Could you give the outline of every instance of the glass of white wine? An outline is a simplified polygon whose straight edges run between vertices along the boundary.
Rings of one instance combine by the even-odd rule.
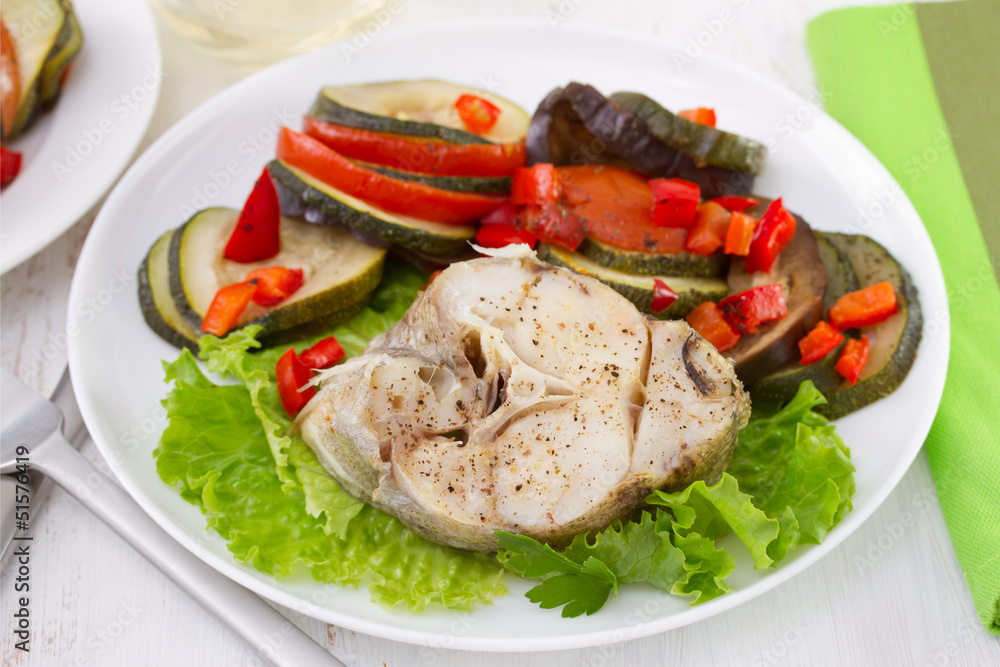
[[[149,0],[173,29],[200,49],[225,62],[242,68],[256,69],[296,54],[316,49],[331,42],[349,37],[368,22],[386,22],[392,17],[388,0]],[[392,5],[398,7],[400,0],[392,0]]]

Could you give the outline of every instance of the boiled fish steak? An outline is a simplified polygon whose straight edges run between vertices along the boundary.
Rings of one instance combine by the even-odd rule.
[[[394,515],[422,536],[445,545],[489,552],[498,548],[493,530],[522,533],[558,546],[580,532],[600,529],[638,507],[652,489],[678,490],[699,479],[715,482],[728,465],[739,431],[747,422],[751,404],[730,363],[683,321],[660,321],[640,314],[628,300],[594,279],[548,265],[523,252],[520,256],[483,258],[451,265],[420,294],[401,321],[370,343],[364,354],[318,375],[319,391],[294,424],[326,469],[352,494]]]

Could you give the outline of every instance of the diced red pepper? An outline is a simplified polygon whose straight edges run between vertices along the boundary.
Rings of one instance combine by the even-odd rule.
[[[483,134],[489,132],[495,125],[502,110],[489,101],[481,97],[469,94],[464,94],[459,97],[454,106],[463,122],[470,131],[477,134]]]
[[[752,216],[734,210],[731,214],[724,245],[724,252],[731,255],[744,256],[748,254],[753,235],[757,222]]]
[[[698,123],[712,127],[716,127],[716,115],[713,108],[699,107],[695,109],[683,110],[678,113],[679,116]]]
[[[316,393],[316,388],[312,386],[305,386],[311,381],[311,371],[295,352],[293,348],[289,348],[279,359],[276,365],[275,370],[280,400],[288,416],[294,418],[298,413]]]
[[[12,182],[17,176],[21,168],[22,160],[22,153],[7,149],[6,147],[0,146],[0,187],[5,186]]]
[[[337,339],[333,335],[322,339],[309,348],[303,351],[299,356],[301,362],[311,369],[321,369],[330,367],[345,357],[345,352]]]
[[[750,246],[745,262],[747,272],[752,273],[758,271],[769,271],[781,250],[788,244],[795,235],[796,227],[795,218],[784,207],[780,197],[771,203],[757,225]]]
[[[840,357],[834,367],[839,374],[849,381],[852,386],[857,382],[863,372],[869,356],[870,348],[870,342],[868,336],[862,336],[860,340],[856,339],[849,339]]]
[[[686,320],[691,327],[721,352],[733,347],[740,339],[740,333],[727,322],[722,313],[714,302],[707,301],[701,304],[688,313]]]
[[[254,303],[264,307],[274,306],[282,302],[289,297],[301,287],[304,281],[304,274],[302,269],[292,269],[282,266],[275,266],[256,269],[248,273],[246,277],[246,282],[256,285],[256,291],[253,296]]]
[[[540,240],[567,250],[575,251],[582,242],[587,234],[580,218],[574,211],[563,208],[556,204],[548,204],[543,206],[528,205],[523,208],[518,214],[518,227],[533,234]]]
[[[673,290],[662,280],[658,278],[654,280],[654,294],[650,308],[653,313],[658,313],[663,311],[670,307],[678,298],[678,294]]]
[[[829,312],[830,323],[841,330],[874,325],[886,319],[898,310],[898,303],[894,288],[887,280],[849,293],[839,298]]]
[[[530,167],[520,168],[514,173],[512,181],[510,199],[512,203],[520,205],[535,205],[540,206],[557,202],[560,196],[561,191],[557,174],[553,165],[548,163],[539,163]]]
[[[221,288],[215,295],[203,320],[200,330],[220,337],[224,336],[232,329],[251,301],[258,285],[242,282]]]
[[[516,225],[519,207],[508,201],[481,219],[480,223],[484,225],[499,224],[504,224],[513,226]]]
[[[427,281],[422,289],[425,289],[432,284],[435,279],[443,272],[443,269],[439,269],[430,273]]]
[[[537,243],[537,237],[528,230],[520,229],[514,225],[502,224],[490,224],[479,227],[476,236],[476,244],[485,248],[501,248],[513,244],[528,244],[533,250]]]
[[[435,139],[403,136],[341,126],[306,117],[303,121],[303,131],[345,157],[412,172],[442,175],[495,177],[511,176],[516,169],[526,164],[526,150],[524,142],[501,144],[474,144],[458,145]]]
[[[838,346],[844,339],[843,334],[838,330],[825,321],[821,321],[805,336],[799,340],[798,345],[801,355],[800,364],[807,365],[824,357]]]
[[[689,229],[695,224],[696,210],[700,200],[700,186],[692,182],[681,179],[671,179],[658,178],[649,180],[653,198],[653,222],[660,227],[680,228]]]
[[[719,302],[718,306],[726,320],[742,334],[753,334],[757,333],[759,325],[783,318],[788,313],[786,303],[781,286],[776,284],[756,287],[727,297]]]
[[[686,249],[697,254],[710,255],[723,247],[727,234],[731,213],[716,203],[709,201],[701,204],[697,207],[696,218],[694,225],[689,231],[685,245]]]
[[[280,208],[277,194],[266,166],[243,207],[235,227],[228,240],[224,252],[225,258],[242,263],[250,263],[270,259],[280,252]]]
[[[719,204],[730,211],[741,212],[758,205],[759,201],[753,198],[733,195],[723,195],[709,200]]]
[[[507,199],[503,196],[451,191],[427,185],[421,182],[396,179],[353,162],[310,136],[282,127],[279,132],[276,150],[276,157],[345,193],[387,211],[416,217],[426,220],[447,224],[465,224],[477,221],[497,208]]]

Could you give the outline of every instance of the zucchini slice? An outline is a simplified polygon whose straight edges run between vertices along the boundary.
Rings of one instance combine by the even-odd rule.
[[[365,168],[373,170],[395,179],[418,182],[444,190],[482,194],[498,194],[509,195],[511,187],[512,177],[438,176],[395,169],[387,166],[373,164],[358,160],[352,161]]]
[[[708,278],[720,277],[727,272],[729,265],[729,257],[720,253],[707,256],[686,252],[671,254],[662,254],[622,249],[591,238],[585,238],[577,251],[582,255],[598,265],[624,273],[636,275],[665,276],[663,275]]]
[[[11,36],[17,58],[20,86],[20,97],[13,121],[4,120],[3,125],[8,128],[2,138],[8,140],[24,132],[36,121],[41,111],[48,109],[56,102],[61,88],[61,77],[82,45],[82,34],[68,0],[53,0],[42,5],[33,0],[5,0],[0,12]]]
[[[751,175],[759,174],[767,152],[764,145],[753,140],[680,117],[672,113],[647,96],[633,92],[619,92],[611,95],[610,99],[645,122],[653,135],[668,145],[704,164],[738,170]]]
[[[632,275],[602,266],[582,255],[542,243],[538,247],[538,256],[550,264],[571,270],[597,279],[613,288],[633,303],[641,311],[662,319],[680,319],[701,303],[709,300],[718,301],[729,293],[728,284],[723,279],[680,276]],[[678,299],[664,311],[653,314],[650,307],[654,297],[654,281],[658,277],[678,294]]]
[[[255,324],[263,327],[258,339],[270,345],[281,334],[318,320],[326,327],[338,323],[331,320],[365,303],[381,278],[386,251],[361,243],[348,231],[340,228],[314,225],[288,218],[281,220],[281,252],[267,261],[244,264],[225,259],[223,255],[225,245],[239,216],[239,211],[226,208],[210,208],[197,213],[172,235],[168,256],[170,291],[178,311],[187,324],[197,331],[216,293],[221,287],[244,280],[248,272],[257,268],[277,265],[304,269],[305,283],[292,296],[275,308],[267,309],[252,303],[237,323],[238,327]]]
[[[291,215],[301,214],[308,219],[323,223],[335,223],[390,244],[396,244],[435,256],[444,257],[458,255],[467,248],[467,243],[474,238],[476,230],[473,226],[443,224],[388,212],[347,194],[284,162],[275,159],[267,166],[278,193],[282,210]]]
[[[833,368],[847,340],[821,359],[807,365],[799,364],[799,357],[790,360],[777,370],[748,386],[751,396],[758,400],[787,402],[792,399],[803,381],[811,380],[818,390],[824,394],[835,389],[844,380]],[[814,230],[820,261],[825,269],[827,280],[823,300],[823,313],[844,294],[859,289],[860,284],[852,266],[847,257],[825,234]]]
[[[842,251],[850,262],[862,287],[888,280],[896,291],[899,311],[881,323],[860,329],[861,334],[869,336],[871,344],[868,361],[862,375],[854,386],[843,380],[836,389],[825,393],[829,403],[816,407],[817,411],[831,419],[843,417],[892,393],[904,380],[915,360],[922,333],[923,321],[916,288],[907,272],[884,247],[866,236],[825,233],[826,237]]]
[[[318,120],[366,130],[413,136],[430,137],[457,144],[492,143],[516,143],[524,140],[530,120],[529,114],[517,105],[496,95],[472,88],[442,81],[428,79],[323,87],[307,115]],[[469,132],[453,106],[461,94],[471,94],[485,99],[502,109],[496,123],[490,131],[482,135]]]
[[[169,343],[177,347],[187,347],[197,352],[197,340],[200,335],[181,315],[177,308],[170,290],[169,269],[169,250],[175,230],[170,230],[157,239],[142,262],[138,271],[138,286],[140,307],[145,321],[152,330]]]

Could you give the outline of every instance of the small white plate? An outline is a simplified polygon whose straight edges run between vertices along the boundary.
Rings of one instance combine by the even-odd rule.
[[[157,33],[147,4],[133,0],[75,0],[73,5],[84,36],[83,47],[76,58],[58,103],[23,135],[5,146],[23,153],[21,173],[0,195],[0,273],[4,273],[37,253],[79,220],[109,189],[131,160],[152,118],[163,77]]]
[[[70,366],[86,424],[126,490],[171,534],[219,571],[274,601],[341,627],[395,640],[451,648],[496,651],[563,649],[631,639],[675,628],[729,609],[783,583],[836,547],[876,509],[901,478],[923,443],[938,405],[945,379],[949,340],[944,282],[934,250],[917,214],[883,167],[855,138],[816,107],[759,76],[731,64],[704,57],[680,75],[672,63],[679,50],[629,34],[577,28],[554,31],[544,24],[520,22],[464,22],[380,35],[348,65],[339,47],[300,57],[254,75],[227,90],[182,120],[138,160],[108,199],[84,247],[70,296]],[[380,608],[367,593],[301,579],[277,581],[233,560],[219,537],[206,531],[204,517],[157,477],[151,453],[164,426],[162,361],[178,354],[144,325],[135,293],[135,271],[151,243],[164,231],[180,224],[193,208],[217,205],[240,206],[272,152],[278,123],[296,125],[322,84],[436,77],[493,89],[531,111],[552,87],[577,79],[606,92],[631,89],[647,92],[669,108],[715,107],[722,127],[771,143],[770,157],[755,190],[765,195],[783,195],[788,206],[820,229],[867,233],[889,248],[914,276],[927,324],[917,360],[906,382],[891,396],[842,420],[838,426],[858,468],[853,509],[822,545],[802,549],[776,569],[753,572],[748,555],[737,552],[737,570],[729,580],[735,591],[697,608],[645,586],[627,586],[595,616],[570,619],[538,608],[523,597],[531,582],[510,578],[510,594],[470,613],[435,611],[418,614]]]

